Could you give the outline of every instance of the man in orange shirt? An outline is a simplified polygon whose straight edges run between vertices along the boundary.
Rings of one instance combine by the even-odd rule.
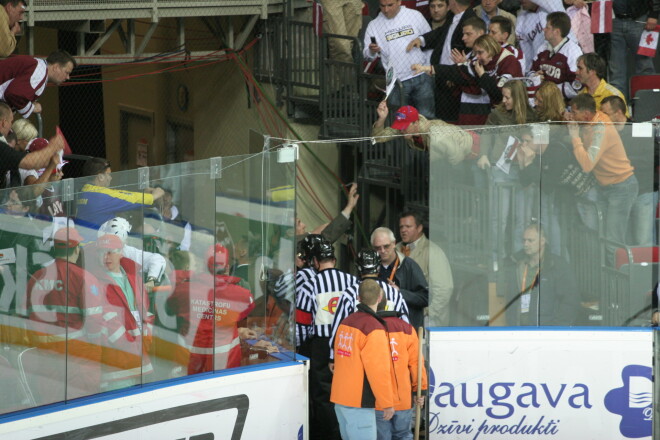
[[[573,121],[569,123],[569,131],[573,146],[574,155],[584,171],[593,173],[598,183],[598,202],[604,215],[605,229],[605,238],[618,243],[624,244],[628,221],[632,205],[637,197],[639,188],[638,183],[620,137],[608,116],[600,111],[596,111],[596,104],[593,96],[586,94],[580,94],[571,101],[572,110],[567,117]],[[615,246],[608,246],[608,260],[613,262],[613,251]],[[578,126],[577,122],[583,123]]]
[[[397,391],[394,382],[390,349],[384,320],[376,315],[377,306],[383,297],[383,291],[375,280],[364,280],[360,286],[358,310],[344,319],[338,328],[334,346],[334,355],[335,363],[330,400],[334,403],[342,440],[376,439],[376,420],[375,407],[382,408],[382,419],[388,421],[394,416],[394,406],[398,404]]]

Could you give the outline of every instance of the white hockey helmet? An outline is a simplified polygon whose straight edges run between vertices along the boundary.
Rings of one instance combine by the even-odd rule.
[[[131,226],[129,222],[125,219],[120,217],[116,217],[102,224],[98,231],[97,236],[100,237],[106,234],[110,234],[118,236],[123,242],[125,242],[129,232],[131,231]]]

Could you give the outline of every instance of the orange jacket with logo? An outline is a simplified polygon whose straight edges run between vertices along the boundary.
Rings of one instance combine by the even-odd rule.
[[[334,403],[350,407],[361,408],[389,408],[399,403],[395,397],[395,387],[393,382],[391,357],[386,332],[381,320],[372,311],[360,303],[357,311],[343,320],[337,331],[334,348],[335,365],[330,400]]]
[[[396,378],[397,392],[400,402],[395,408],[396,411],[410,409],[412,406],[412,392],[417,392],[418,372],[418,362],[424,362],[424,358],[419,359],[419,342],[417,334],[413,327],[398,317],[397,311],[384,311],[377,314],[386,322],[390,344],[391,359],[394,367],[394,373]],[[426,390],[428,386],[425,368],[422,368],[422,390]],[[383,407],[376,406],[376,410],[382,410]]]

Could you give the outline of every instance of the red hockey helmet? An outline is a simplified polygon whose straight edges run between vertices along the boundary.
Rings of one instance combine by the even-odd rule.
[[[229,253],[227,249],[222,245],[218,243],[213,246],[211,246],[207,252],[207,265],[208,269],[211,273],[215,274],[219,272],[223,272],[229,265]]]

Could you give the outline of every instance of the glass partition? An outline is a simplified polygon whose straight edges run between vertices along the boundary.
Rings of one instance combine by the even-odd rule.
[[[437,264],[430,272],[429,324],[433,326],[629,326],[650,325],[652,292],[657,282],[657,187],[655,182],[654,129],[653,124],[581,124],[570,130],[565,123],[509,126],[461,127],[448,126],[441,129],[443,136],[430,149],[430,238],[437,254],[429,260]],[[470,149],[469,157],[457,163],[450,163],[450,152],[458,148]]]
[[[221,158],[113,173],[106,161],[99,161],[92,177],[52,182],[42,190],[35,185],[0,191],[0,270],[2,285],[0,296],[0,377],[5,391],[0,414],[167,379],[261,363],[294,359],[290,308],[286,305],[294,293],[277,286],[293,269],[293,247],[295,162],[278,162],[277,152],[257,155]]]

